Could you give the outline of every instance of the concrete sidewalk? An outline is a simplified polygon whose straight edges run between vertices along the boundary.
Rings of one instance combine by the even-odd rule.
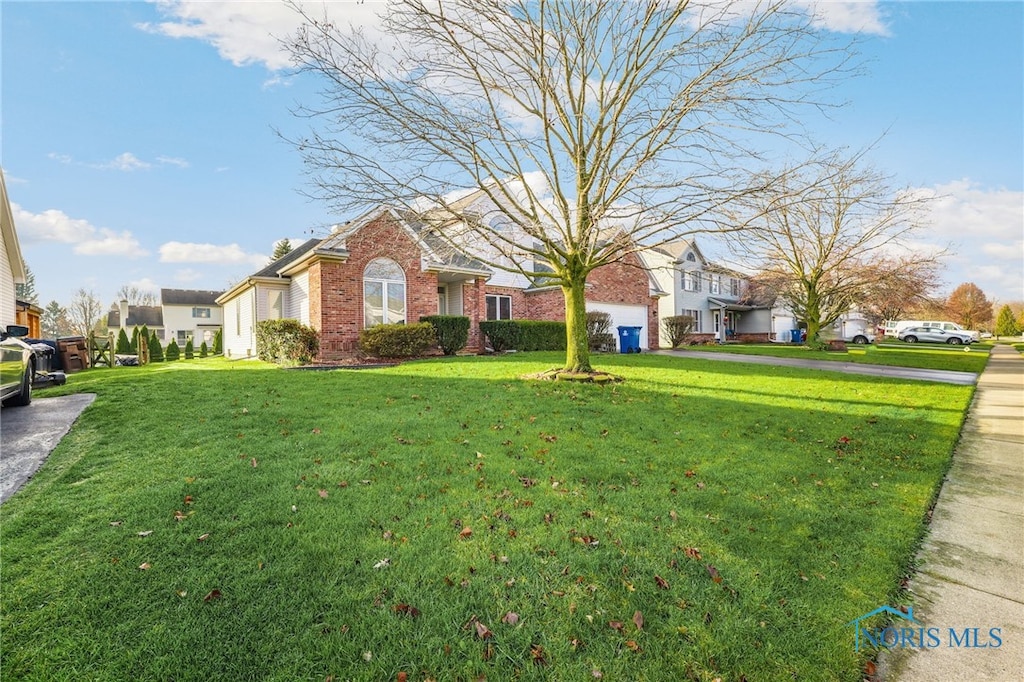
[[[959,680],[1019,680],[1024,670],[1024,358],[1007,346],[996,346],[981,377],[948,474],[934,510],[931,526],[918,558],[918,571],[911,583],[917,627],[938,628],[941,644],[927,648],[892,648],[880,657],[878,679],[890,682],[935,682]],[[978,628],[974,646],[950,646],[949,628],[955,628],[962,638],[965,629]]]

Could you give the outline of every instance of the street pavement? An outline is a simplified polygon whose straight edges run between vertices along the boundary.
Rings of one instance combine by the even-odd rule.
[[[95,394],[80,394],[48,398],[36,398],[30,405],[22,407],[5,407],[0,410],[0,503],[6,501],[32,477],[82,412],[96,398]]]
[[[752,355],[722,352],[709,352],[682,350],[657,350],[650,353],[706,360],[804,368],[863,375],[938,382],[962,385],[973,385],[977,380],[978,375],[971,372],[909,368],[834,361]]]

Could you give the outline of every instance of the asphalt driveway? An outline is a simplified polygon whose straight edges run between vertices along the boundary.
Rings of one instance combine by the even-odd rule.
[[[4,502],[14,494],[32,477],[82,412],[96,398],[95,394],[79,394],[49,398],[36,398],[29,406],[3,408],[0,412],[0,503]]]

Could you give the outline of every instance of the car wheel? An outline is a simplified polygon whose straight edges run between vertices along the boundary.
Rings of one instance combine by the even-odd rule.
[[[16,395],[9,398],[5,403],[10,406],[27,406],[31,404],[32,398],[32,378],[33,372],[30,364],[24,373],[20,392]]]
[[[868,343],[868,338],[862,335],[858,335],[853,338],[853,343],[857,344],[864,345]]]
[[[903,340],[907,343],[916,343],[917,341],[917,337],[910,335],[912,336],[906,336]]]
[[[960,345],[962,344],[962,340],[957,337],[952,337],[947,340],[947,344],[950,345]]]

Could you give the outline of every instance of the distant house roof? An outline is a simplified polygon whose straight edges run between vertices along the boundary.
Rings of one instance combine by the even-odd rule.
[[[224,292],[218,291],[174,289],[166,289],[161,289],[161,303],[164,305],[215,305],[215,300]]]
[[[150,328],[159,327],[163,327],[163,312],[161,306],[128,306],[127,322],[122,326],[128,327],[132,327],[145,325]],[[113,310],[108,313],[107,322],[107,327],[121,327],[120,314],[120,310]]]

